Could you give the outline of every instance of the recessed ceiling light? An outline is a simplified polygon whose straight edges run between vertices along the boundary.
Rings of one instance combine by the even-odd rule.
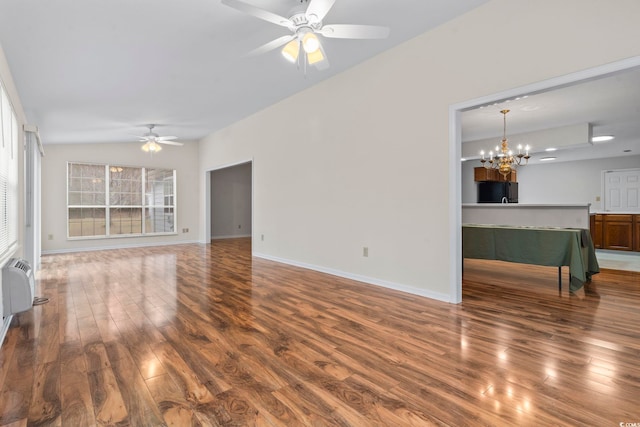
[[[598,136],[592,137],[592,142],[602,142],[609,141],[614,139],[614,136],[610,135],[604,135],[602,136]]]
[[[538,106],[533,105],[529,105],[521,108],[522,111],[529,112],[538,110],[541,108]]]
[[[556,159],[558,157],[543,157],[538,160],[542,161],[551,161]]]
[[[557,148],[551,147],[547,148],[544,150],[547,152],[552,152],[557,150]]]

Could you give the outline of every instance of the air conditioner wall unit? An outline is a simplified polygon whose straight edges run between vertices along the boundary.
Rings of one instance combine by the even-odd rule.
[[[2,278],[3,312],[4,316],[6,316],[28,310],[33,306],[35,282],[33,272],[31,267],[27,261],[23,259],[11,258],[2,270]]]

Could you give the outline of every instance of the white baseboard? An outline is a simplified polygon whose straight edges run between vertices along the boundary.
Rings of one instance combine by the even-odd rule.
[[[211,239],[214,240],[230,239],[237,238],[243,238],[252,237],[252,235],[250,234],[245,234],[241,235],[231,235],[215,236],[211,236]]]
[[[302,262],[277,257],[261,253],[255,252],[252,255],[256,257],[281,263],[299,267],[349,279],[390,289],[401,291],[410,294],[428,298],[444,302],[450,303],[452,298],[447,294],[443,294],[392,282],[375,278],[350,273],[326,267],[309,264]]]
[[[141,243],[124,244],[109,246],[85,247],[77,248],[70,248],[51,250],[43,250],[41,255],[57,254],[78,252],[95,251],[103,250],[124,249],[142,247],[165,246],[188,244],[200,244],[200,242],[196,240],[187,240],[183,241],[165,242]]]

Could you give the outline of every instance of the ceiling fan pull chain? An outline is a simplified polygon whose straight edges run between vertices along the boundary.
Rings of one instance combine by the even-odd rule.
[[[307,73],[308,59],[306,53],[303,52],[301,56],[304,58],[302,60],[304,64],[304,70],[303,74],[305,79],[307,78]]]

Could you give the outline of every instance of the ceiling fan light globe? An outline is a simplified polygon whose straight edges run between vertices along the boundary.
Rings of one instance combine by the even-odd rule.
[[[315,34],[311,32],[307,32],[303,37],[302,42],[303,48],[307,54],[313,53],[319,50],[320,46],[320,42],[318,38]]]
[[[307,54],[307,59],[309,64],[312,65],[316,64],[324,60],[325,58],[322,52],[322,49],[318,49],[315,51]]]
[[[159,152],[162,148],[161,146],[154,141],[149,141],[140,148],[144,151],[152,153]]]
[[[284,57],[289,61],[293,63],[297,61],[299,54],[299,43],[296,38],[285,45],[281,52]]]

